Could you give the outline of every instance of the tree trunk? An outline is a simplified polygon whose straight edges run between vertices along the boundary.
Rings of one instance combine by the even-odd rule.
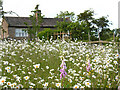
[[[99,40],[100,42],[100,35],[98,30],[98,34]]]
[[[115,41],[115,33],[113,31],[113,41]]]
[[[90,43],[90,33],[88,31],[88,37]]]

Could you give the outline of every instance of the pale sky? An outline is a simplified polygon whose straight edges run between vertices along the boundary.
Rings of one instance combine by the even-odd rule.
[[[83,12],[85,11],[83,10],[87,10],[91,8],[92,8],[92,11],[93,9],[96,15],[94,16],[97,18],[102,16],[106,16],[109,15],[108,19],[114,24],[111,27],[111,29],[116,28],[118,28],[118,1],[120,1],[120,0],[3,0],[3,5],[4,11],[13,11],[17,13],[18,15],[22,17],[22,16],[26,17],[32,14],[31,11],[35,9],[36,4],[39,4],[40,5],[39,8],[41,10],[42,14],[46,16],[47,17],[52,17],[50,18],[56,17],[57,13],[58,15],[60,11],[66,11],[73,12],[77,15]],[[12,15],[6,15],[9,16],[17,16],[14,14]]]

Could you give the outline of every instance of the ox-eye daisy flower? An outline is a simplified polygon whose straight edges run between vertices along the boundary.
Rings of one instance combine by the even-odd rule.
[[[46,66],[46,69],[49,69],[49,66]]]
[[[48,81],[47,83],[46,81],[44,85],[43,83],[44,87],[46,87],[48,86]]]
[[[14,88],[14,86],[15,85],[11,84],[11,88]]]
[[[19,89],[21,87],[17,86],[16,85],[16,89]]]
[[[4,69],[9,70],[10,70],[10,67],[8,66]]]
[[[72,79],[68,79],[69,82],[72,83]]]
[[[10,86],[11,84],[11,82],[7,82],[7,85]]]
[[[79,86],[78,85],[74,85],[73,88],[79,88]]]
[[[31,88],[33,88],[33,86],[28,86]]]
[[[85,82],[85,85],[88,87],[92,86],[91,85],[91,83],[89,82]]]
[[[61,83],[56,83],[56,87],[61,87]]]
[[[36,67],[34,68],[39,68],[40,64],[36,64],[32,66]]]
[[[0,80],[0,85],[3,85],[5,82],[6,81],[6,77],[2,77]]]
[[[119,63],[117,61],[113,61],[115,65]]]
[[[27,80],[29,79],[29,76],[25,76],[24,79]]]

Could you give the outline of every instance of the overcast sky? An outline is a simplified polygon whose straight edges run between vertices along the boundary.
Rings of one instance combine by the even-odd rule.
[[[39,9],[41,9],[43,15],[47,16],[45,17],[50,17],[52,18],[56,16],[61,11],[66,11],[73,12],[77,15],[82,12],[84,12],[84,10],[88,10],[88,9],[92,8],[92,10],[94,10],[96,15],[94,16],[97,18],[102,16],[106,16],[109,15],[108,19],[114,24],[111,27],[111,29],[116,28],[118,28],[118,1],[120,1],[120,0],[3,0],[3,5],[4,11],[12,11],[16,12],[19,16],[23,16],[26,17],[30,15],[31,15],[31,11],[35,9],[36,4],[40,4]],[[11,15],[7,15],[7,16],[11,16]],[[12,15],[12,16],[16,16],[14,15]]]

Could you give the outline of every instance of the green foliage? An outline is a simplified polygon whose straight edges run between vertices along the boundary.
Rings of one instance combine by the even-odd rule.
[[[92,29],[91,25],[92,27],[92,23],[91,22],[94,18],[93,17],[94,15],[94,11],[92,10],[85,10],[84,12],[79,14],[78,16],[77,14],[77,20],[81,22],[81,21],[85,21],[86,23],[87,30],[88,34],[88,38],[90,42],[90,34]]]
[[[112,38],[113,40],[113,31],[112,31],[108,28],[104,29],[100,32],[100,34],[102,40],[107,40],[108,38],[108,40]]]
[[[93,20],[94,12],[93,10],[85,10],[84,12],[79,14],[78,16],[77,14],[77,20],[80,21],[85,21],[90,24],[90,21]]]
[[[58,33],[63,30],[53,30],[49,28],[45,28],[43,31],[39,32],[37,36],[40,38],[38,39],[42,39],[44,35],[44,39],[48,40],[46,39],[49,38],[50,40],[52,34],[53,36],[53,33],[57,33],[58,31]]]
[[[75,17],[74,16],[75,14],[76,13],[67,11],[63,12],[61,10],[59,15],[58,13],[56,18],[64,18],[64,19],[68,17],[72,20],[70,21],[75,21]]]
[[[41,10],[36,9],[36,10],[30,12],[34,12],[34,14],[33,15],[29,15],[31,16],[29,17],[32,24],[32,27],[27,24],[29,23],[25,22],[25,25],[29,28],[27,29],[26,30],[28,33],[31,41],[33,39],[34,41],[36,37],[37,39],[37,33],[39,32],[41,24],[43,21],[44,20],[42,20],[44,16],[41,15]],[[36,15],[37,12],[37,17]]]
[[[109,28],[109,24],[110,25],[108,18],[107,20],[107,17],[103,16],[97,19],[94,18],[94,11],[90,9],[89,10],[85,10],[84,12],[79,14],[78,16],[77,14],[77,21],[75,21],[75,16],[74,12],[71,12],[71,13],[67,11],[63,12],[61,11],[59,15],[58,13],[56,18],[64,18],[64,19],[64,21],[62,22],[58,22],[56,26],[57,28],[62,30],[66,32],[69,30],[72,34],[72,38],[77,38],[79,40],[90,40],[88,41],[93,40],[91,41],[98,40],[98,37],[100,41],[100,36],[102,40],[106,40],[114,37],[112,37],[113,35],[111,34],[113,34]],[[69,22],[65,21],[66,20],[65,18],[68,17],[69,17],[71,21]]]
[[[72,23],[70,22],[63,21],[61,22],[57,22],[57,25],[54,27],[58,27],[56,28],[62,30],[66,32],[69,30],[69,25]],[[71,26],[71,28],[72,28],[72,27]]]

